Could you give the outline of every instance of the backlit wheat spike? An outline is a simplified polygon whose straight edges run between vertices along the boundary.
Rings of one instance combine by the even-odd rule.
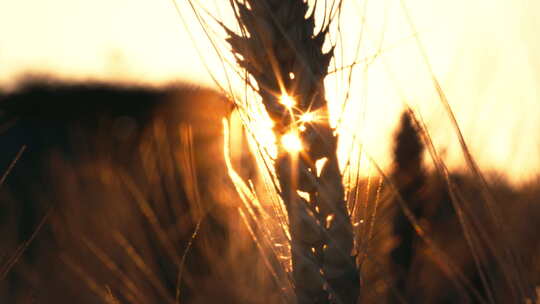
[[[232,0],[241,31],[237,33],[227,29],[228,39],[238,63],[253,77],[265,108],[274,122],[274,131],[279,139],[279,152],[274,164],[281,190],[280,195],[287,208],[290,227],[293,273],[297,303],[356,303],[359,295],[359,274],[355,259],[351,254],[353,246],[353,232],[344,197],[344,188],[336,154],[337,138],[328,120],[328,111],[323,82],[334,51],[322,52],[328,28],[325,24],[319,32],[315,34],[314,9],[308,16],[309,8],[305,0]],[[315,162],[325,160],[321,171],[318,175]],[[301,117],[307,113],[318,113],[307,121]]]

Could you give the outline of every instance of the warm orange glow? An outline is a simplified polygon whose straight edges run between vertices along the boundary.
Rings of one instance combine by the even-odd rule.
[[[296,101],[290,96],[286,94],[282,94],[282,95],[280,98],[280,103],[284,105],[289,108],[291,108],[295,106],[296,105]]]
[[[296,153],[300,152],[303,148],[302,142],[301,141],[297,133],[293,132],[289,132],[281,137],[281,142],[284,149],[291,153]]]

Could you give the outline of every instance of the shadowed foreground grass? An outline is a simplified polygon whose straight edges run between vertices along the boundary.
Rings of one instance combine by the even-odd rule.
[[[32,299],[37,303],[102,303],[113,297],[122,303],[174,303],[178,297],[180,303],[207,303],[219,300],[225,303],[264,303],[268,300],[255,294],[272,287],[267,274],[260,270],[260,256],[256,255],[254,245],[234,210],[237,198],[230,185],[223,160],[220,119],[227,114],[228,108],[223,98],[210,90],[181,86],[165,88],[115,87],[99,84],[47,84],[34,82],[3,98],[2,107],[7,117],[16,119],[15,124],[2,134],[2,167],[6,168],[21,147],[26,147],[1,189],[1,232],[2,279],[0,298],[1,303],[23,303]],[[12,264],[20,244],[29,239],[38,228],[38,233],[16,262]],[[45,216],[45,224],[38,226]]]

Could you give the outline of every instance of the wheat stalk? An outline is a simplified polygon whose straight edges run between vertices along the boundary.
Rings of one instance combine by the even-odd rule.
[[[274,132],[279,140],[277,157],[274,166],[279,182],[280,194],[288,213],[291,241],[293,279],[298,303],[356,303],[359,295],[359,274],[353,252],[353,231],[344,196],[344,190],[336,152],[338,139],[330,125],[323,81],[334,51],[323,52],[323,45],[329,28],[328,24],[324,24],[319,32],[315,34],[314,8],[308,16],[309,6],[304,0],[283,1],[279,0],[231,0],[241,31],[237,33],[225,27],[229,36],[228,41],[238,62],[254,79],[263,103],[274,124]],[[318,163],[324,163],[319,173],[316,167]],[[287,147],[287,141],[293,141],[293,147]]]

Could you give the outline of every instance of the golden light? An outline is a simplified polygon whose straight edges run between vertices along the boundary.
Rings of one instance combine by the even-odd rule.
[[[316,116],[315,113],[311,112],[308,112],[301,115],[300,120],[302,122],[312,122],[316,120]]]
[[[272,156],[276,156],[277,151],[276,148],[276,138],[272,129],[265,124],[258,124],[254,123],[249,126],[254,130],[253,133],[257,135],[255,139],[257,143],[266,149],[268,153]]]
[[[301,141],[298,135],[294,132],[291,132],[287,133],[281,137],[281,143],[284,149],[291,153],[297,153],[303,149],[303,146]]]
[[[286,94],[282,94],[280,98],[280,103],[284,105],[289,108],[291,108],[296,105],[296,101],[290,96]]]
[[[333,221],[335,216],[333,215],[335,214],[331,214],[326,217],[326,221],[325,225],[327,229],[330,227]]]
[[[419,34],[436,73],[443,81],[443,88],[449,96],[460,96],[450,101],[462,126],[479,126],[467,131],[473,150],[482,164],[504,170],[516,177],[536,173],[540,167],[540,161],[529,157],[537,149],[527,143],[538,141],[537,116],[528,114],[538,112],[536,71],[532,63],[540,59],[540,52],[530,52],[540,46],[534,29],[538,27],[534,13],[540,5],[540,1],[493,1],[488,14],[482,14],[483,5],[470,5],[471,1],[459,0],[453,2],[431,1],[412,1],[407,5],[414,17],[412,21],[386,1],[370,1],[365,26],[375,38],[359,41],[358,30],[342,31],[344,45],[337,45],[333,62],[349,66],[355,61],[356,45],[361,45],[360,52],[365,59],[380,53],[367,63],[353,65],[356,74],[366,75],[354,77],[349,85],[343,77],[350,69],[331,68],[331,73],[325,79],[327,100],[331,100],[329,107],[330,119],[334,127],[349,86],[350,94],[351,105],[345,112],[356,118],[346,120],[342,125],[351,128],[351,133],[366,125],[362,140],[383,166],[392,160],[387,151],[389,130],[394,128],[403,100],[408,100],[418,107],[429,124],[439,124],[441,112],[436,102],[432,102],[430,76],[425,74],[424,61],[411,41]],[[216,75],[210,76],[205,67],[221,66],[223,57],[217,56],[187,1],[177,1],[187,26],[180,25],[181,21],[166,2],[136,1],[126,13],[124,1],[95,0],[85,2],[84,9],[68,0],[46,1],[47,11],[28,10],[24,1],[0,1],[0,13],[4,26],[0,28],[0,45],[2,45],[0,83],[11,84],[17,76],[32,70],[69,79],[93,79],[161,84],[180,79],[212,87],[219,81],[222,87],[229,79],[222,70],[213,69]],[[223,24],[236,24],[235,16],[229,8],[229,1],[198,1],[197,5],[222,19]],[[349,28],[358,28],[357,1],[343,1],[339,22]],[[448,151],[449,161],[458,165],[462,158],[459,147],[452,143]],[[440,126],[434,133],[440,146],[450,141],[446,126]],[[285,72],[284,79],[302,79],[301,74],[292,69]],[[512,107],[510,102],[516,92],[520,92],[521,107]],[[349,151],[348,135],[342,134],[339,144]],[[469,109],[474,104],[484,119],[479,124],[476,112]],[[493,56],[484,56],[483,49],[497,49]],[[508,130],[518,130],[531,136],[516,136]],[[198,47],[185,47],[191,36]],[[419,32],[409,30],[410,22],[415,23]],[[140,16],[148,16],[150,22],[140,23]],[[367,114],[365,119],[359,119],[365,105]],[[100,14],[102,21],[95,23],[95,14]],[[467,81],[453,76],[467,74]],[[469,6],[466,14],[461,10],[465,4]],[[498,35],[477,35],[486,32]],[[228,70],[228,75],[236,75],[234,71]],[[35,27],[45,22],[47,27]],[[234,88],[244,88],[242,82]],[[475,51],[463,52],[464,47]],[[120,14],[123,22],[117,25]],[[532,56],[514,56],[527,53]],[[283,92],[277,91],[277,100]]]
[[[299,196],[307,201],[309,201],[310,197],[310,194],[307,192],[302,191],[298,190],[296,191]]]
[[[328,159],[329,158],[325,157],[321,159],[320,159],[315,162],[315,166],[317,171],[317,176],[321,176],[320,175],[324,166],[328,160]]]

